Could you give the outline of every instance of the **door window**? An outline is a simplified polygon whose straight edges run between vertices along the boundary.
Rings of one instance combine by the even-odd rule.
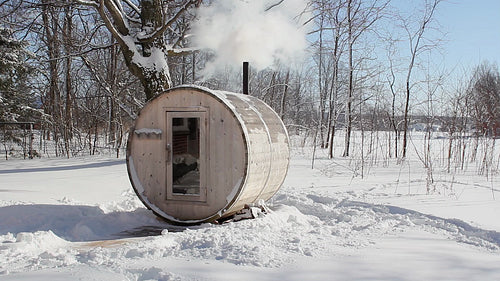
[[[178,200],[205,201],[206,197],[206,189],[205,185],[206,173],[206,163],[205,159],[206,151],[206,117],[205,119],[206,112],[167,112],[167,124],[169,133],[167,137],[167,199]]]

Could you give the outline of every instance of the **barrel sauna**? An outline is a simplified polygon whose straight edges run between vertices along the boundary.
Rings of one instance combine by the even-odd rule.
[[[247,205],[271,198],[279,189],[286,175],[289,162],[289,143],[287,131],[278,115],[264,102],[251,96],[194,86],[181,86],[169,90],[147,103],[140,113],[129,133],[127,148],[127,165],[129,177],[135,192],[145,205],[157,215],[173,223],[180,224],[194,224],[212,221],[229,216],[242,209]]]

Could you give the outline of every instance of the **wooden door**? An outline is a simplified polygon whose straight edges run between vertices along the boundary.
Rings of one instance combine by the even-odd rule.
[[[167,196],[167,200],[176,200],[202,202],[206,202],[207,194],[207,145],[208,141],[207,124],[207,112],[202,109],[198,109],[198,111],[189,111],[179,109],[175,110],[166,111],[167,125],[166,143],[167,157],[167,175],[166,180]]]

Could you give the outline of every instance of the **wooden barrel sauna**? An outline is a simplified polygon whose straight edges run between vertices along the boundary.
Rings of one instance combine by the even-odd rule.
[[[262,101],[251,96],[194,86],[181,86],[169,90],[147,103],[141,111],[130,132],[127,147],[127,165],[129,177],[135,191],[144,204],[157,215],[171,222],[179,224],[194,224],[212,221],[229,216],[242,209],[246,205],[271,198],[279,189],[287,173],[289,161],[289,143],[287,131],[283,123],[276,113]]]

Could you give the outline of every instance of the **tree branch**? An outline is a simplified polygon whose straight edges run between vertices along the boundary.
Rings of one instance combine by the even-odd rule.
[[[115,27],[112,22],[109,18],[105,11],[103,3],[106,0],[99,0],[100,4],[96,6],[96,9],[100,15],[105,25],[111,33],[121,46],[127,46],[127,44],[121,33]]]
[[[103,1],[105,6],[109,12],[114,21],[114,25],[116,25],[119,32],[124,35],[128,35],[129,33],[129,29],[127,24],[126,17],[124,14],[123,10],[119,8],[116,4],[114,0],[101,0],[101,7],[102,5]]]
[[[197,52],[201,49],[195,48],[182,48],[178,49],[171,49],[167,50],[168,57],[169,56],[178,56],[187,55],[191,54],[195,52]]]
[[[118,99],[111,89],[110,85],[97,73],[90,62],[87,60],[85,56],[81,56],[81,58],[84,63],[92,74],[96,80],[109,95],[109,97],[113,99],[119,106],[122,110],[128,114],[132,119],[136,119],[137,117],[138,116],[127,107],[123,103],[120,99]]]
[[[266,12],[279,5],[285,1],[283,0],[281,0],[276,3],[272,4],[264,10]]]
[[[138,14],[140,15],[140,9],[133,3],[129,0],[124,0],[125,3],[133,10]]]
[[[87,6],[91,6],[97,8],[98,8],[99,5],[97,0],[73,0],[78,4],[79,4]]]
[[[156,38],[160,36],[188,9],[191,5],[196,4],[200,1],[197,0],[190,0],[169,20],[163,24],[161,28],[157,29],[153,32],[149,34],[142,36],[138,36],[138,38],[139,42],[143,43],[147,43],[152,41]]]

